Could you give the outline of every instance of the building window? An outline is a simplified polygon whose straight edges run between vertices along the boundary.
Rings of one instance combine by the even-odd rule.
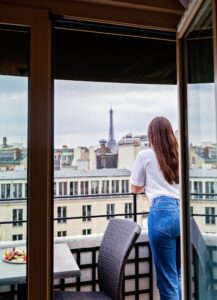
[[[194,182],[194,193],[198,195],[193,196],[197,199],[202,199],[203,195],[202,197],[202,182],[201,182],[197,181],[199,182]]]
[[[6,198],[10,198],[11,196],[11,185],[10,184],[6,184]]]
[[[78,195],[78,182],[70,182],[70,195]]]
[[[109,194],[109,180],[103,180],[102,183],[102,188],[101,193],[104,194]]]
[[[128,215],[131,214],[133,213],[132,204],[133,203],[125,203],[125,218],[132,218],[132,215]]]
[[[67,182],[59,182],[59,195],[62,196],[66,196],[67,194]]]
[[[57,231],[57,237],[63,237],[67,236],[67,231]]]
[[[192,164],[196,164],[196,162],[195,157],[192,157]]]
[[[112,180],[112,193],[119,193],[119,180]]]
[[[13,223],[13,226],[22,226],[23,214],[23,209],[13,209],[13,222],[14,222],[16,223]],[[20,221],[18,222],[15,221]]]
[[[99,194],[99,181],[91,181],[91,194]]]
[[[83,205],[82,208],[83,221],[91,221],[91,205]]]
[[[91,233],[91,229],[83,229],[82,232],[83,235],[90,235]]]
[[[22,240],[23,239],[23,235],[21,234],[14,234],[16,235],[12,235],[12,240],[15,241]]]
[[[189,181],[189,189],[190,195],[192,192],[192,183],[193,182]]]
[[[206,213],[205,220],[205,224],[215,224],[215,207],[205,207],[205,215]]]
[[[56,182],[54,182],[54,196],[56,196]]]
[[[66,209],[67,210],[66,206],[61,206],[63,207],[57,207],[57,217],[60,218],[65,218],[67,217],[67,213]],[[60,219],[56,222],[61,223],[65,223],[68,221],[65,219]]]
[[[87,181],[82,181],[81,183],[80,181],[81,195],[88,195],[89,193],[89,182]]]
[[[10,198],[11,197],[10,188],[11,190],[10,184],[2,184],[1,187],[1,198],[4,198],[2,199],[6,198]]]
[[[107,219],[109,219],[114,218],[115,210],[115,204],[107,204]]]
[[[25,198],[27,198],[28,194],[28,186],[26,182],[25,184]]]
[[[5,184],[1,184],[1,198],[4,199],[5,197]]]
[[[193,216],[193,207],[191,205],[190,210],[190,215]]]
[[[122,193],[129,193],[129,180],[123,180],[121,181],[122,189]]]
[[[213,182],[205,182],[205,193],[208,194],[215,194],[215,183]],[[206,198],[214,198],[214,196],[212,195],[207,195]]]
[[[22,183],[14,183],[13,186],[13,198],[22,198]]]

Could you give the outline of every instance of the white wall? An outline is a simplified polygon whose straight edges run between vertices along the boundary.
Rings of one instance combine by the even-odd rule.
[[[132,170],[132,168],[133,162],[134,162],[138,152],[139,152],[140,148],[140,146],[131,144],[122,144],[124,145],[119,145],[118,150],[118,169],[125,169]]]

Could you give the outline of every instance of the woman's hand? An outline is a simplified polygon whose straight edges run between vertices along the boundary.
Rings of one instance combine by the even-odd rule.
[[[132,185],[131,183],[131,189],[132,193],[136,194],[140,194],[144,192],[144,186],[140,186]]]

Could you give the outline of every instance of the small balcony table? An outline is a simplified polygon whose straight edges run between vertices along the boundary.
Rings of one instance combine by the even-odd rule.
[[[80,270],[67,244],[63,243],[54,244],[54,279],[60,279],[72,277],[80,277]],[[0,262],[0,285],[7,285],[26,284],[26,264],[15,264],[4,262],[1,258]],[[0,252],[2,258],[3,253]],[[16,248],[22,248],[21,246]]]

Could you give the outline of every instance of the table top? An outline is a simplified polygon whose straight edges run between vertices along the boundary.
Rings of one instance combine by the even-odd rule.
[[[80,270],[67,244],[63,243],[58,244],[54,244],[54,279],[59,279],[72,277],[76,277],[80,276]],[[21,284],[26,283],[26,264],[13,264],[0,260],[0,285],[17,284]]]
[[[63,243],[59,244],[55,244],[54,247],[54,279],[59,279],[73,277],[79,277],[80,275],[80,270],[69,248],[67,244]]]

